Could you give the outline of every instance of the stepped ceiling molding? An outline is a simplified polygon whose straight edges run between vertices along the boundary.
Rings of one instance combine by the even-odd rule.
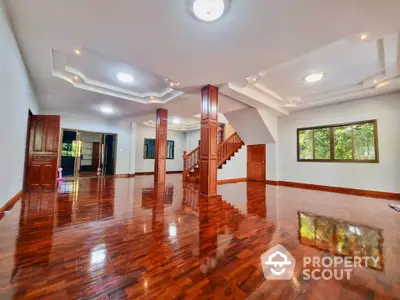
[[[292,111],[299,110],[336,103],[364,98],[388,93],[400,90],[400,36],[398,32],[386,34],[372,33],[354,35],[318,49],[294,59],[250,76],[240,81],[230,83],[222,87],[222,92],[249,105],[257,107],[267,106],[282,114],[286,114]],[[308,74],[323,73],[323,78],[316,82],[307,82],[305,78]]]
[[[201,115],[197,114],[190,117],[184,117],[172,116],[168,117],[168,130],[182,131],[184,132],[188,131],[201,130],[201,119],[200,121]],[[151,127],[156,127],[156,118],[152,115],[148,115],[150,116],[145,116],[135,119],[139,122],[146,126]],[[224,114],[218,112],[218,123],[225,124],[229,123]]]
[[[218,85],[226,105],[220,101],[219,110],[224,113],[249,106],[272,109],[277,115],[285,115],[292,111],[389,92],[397,89],[398,41],[400,0],[340,0],[332,1],[310,0],[295,1],[291,0],[232,0],[226,15],[214,22],[200,22],[189,12],[188,1],[176,0],[165,1],[155,0],[108,1],[91,0],[79,1],[47,0],[5,0],[6,10],[42,110],[62,111],[70,113],[95,114],[107,118],[134,120],[139,116],[154,114],[157,108],[164,108],[181,117],[189,117],[200,112],[200,88],[208,84]],[[324,80],[306,86],[302,80],[308,72],[324,71]],[[116,72],[130,73],[136,80],[130,85],[116,81]],[[377,80],[385,82],[376,89],[367,79],[377,74],[385,75]],[[102,105],[107,105],[115,110],[115,115],[104,115],[98,108]],[[383,39],[384,59],[378,59],[377,41]],[[369,37],[360,42],[357,37],[366,32]],[[168,80],[181,84],[171,87]],[[381,72],[382,60],[386,69]]]
[[[51,49],[52,74],[57,77],[71,83],[74,87],[102,94],[120,98],[145,104],[150,103],[165,103],[183,94],[183,92],[171,88],[170,85],[176,85],[173,81],[163,77],[127,64],[122,63],[91,50],[81,48],[69,53]],[[117,78],[121,74],[127,76],[131,76],[131,82],[123,82]]]

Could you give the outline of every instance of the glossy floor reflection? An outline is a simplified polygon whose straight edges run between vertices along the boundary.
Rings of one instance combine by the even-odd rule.
[[[227,298],[236,299],[400,299],[400,215],[388,207],[392,201],[266,185],[257,183],[239,183],[219,186],[220,198],[200,199],[196,185],[189,184],[182,186],[181,175],[167,175],[167,185],[154,187],[151,176],[115,179],[82,178],[75,182],[66,182],[60,185],[57,193],[33,191],[25,195],[0,222],[0,299],[39,299],[74,299],[78,298],[115,299]],[[350,280],[307,281],[302,278],[303,256],[361,255],[378,255],[382,258],[379,267],[362,267],[354,269]],[[276,244],[282,244],[297,260],[294,278],[288,281],[269,281],[264,278],[260,258],[261,254]]]

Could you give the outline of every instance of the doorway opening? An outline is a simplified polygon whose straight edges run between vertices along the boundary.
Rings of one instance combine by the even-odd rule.
[[[62,137],[60,159],[60,167],[63,168],[63,176],[66,177],[93,177],[111,175],[115,175],[116,153],[117,135],[105,133],[84,131],[80,130],[62,129]]]
[[[28,111],[27,130],[26,136],[25,153],[24,171],[23,184],[23,185],[24,190],[27,186],[27,178],[29,162],[29,152],[30,140],[30,136],[32,117],[33,115],[30,109]]]

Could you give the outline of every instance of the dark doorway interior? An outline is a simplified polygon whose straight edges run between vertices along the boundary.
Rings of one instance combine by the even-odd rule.
[[[104,147],[105,151],[104,156],[104,174],[107,175],[114,175],[115,171],[115,152],[116,136],[114,135],[110,135],[106,134],[104,140]]]
[[[77,137],[77,132],[75,131],[64,130],[63,138],[62,141],[61,164],[61,165],[63,169],[63,175],[66,176],[72,176],[74,175],[75,167],[75,159],[77,155],[78,148]]]

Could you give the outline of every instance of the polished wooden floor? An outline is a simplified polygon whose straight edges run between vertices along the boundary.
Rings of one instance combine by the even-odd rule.
[[[26,194],[0,222],[0,299],[172,299],[176,298],[199,299],[244,299],[400,299],[400,214],[387,207],[392,201],[252,183],[239,183],[218,186],[219,198],[200,199],[196,185],[181,183],[181,175],[167,175],[167,185],[153,187],[152,176],[116,179],[110,178],[82,178],[77,181],[61,183],[57,192],[32,191]],[[338,228],[350,228],[348,244],[340,247],[349,251],[371,251],[382,258],[379,268],[356,268],[350,280],[306,281],[302,279],[302,257],[336,255],[329,232],[336,232]],[[290,281],[269,281],[264,278],[259,256],[277,243],[285,246],[297,260],[295,275]],[[310,240],[302,219],[312,220],[314,228],[325,227],[324,233],[318,233]]]

